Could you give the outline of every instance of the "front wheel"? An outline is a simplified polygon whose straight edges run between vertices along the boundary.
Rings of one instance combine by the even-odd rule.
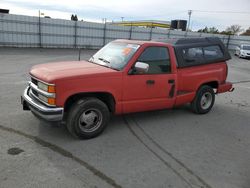
[[[110,114],[109,110],[106,104],[100,100],[96,98],[86,98],[80,100],[75,103],[74,103],[69,112],[67,119],[67,128],[72,135],[79,138],[86,139],[94,138],[103,132],[109,120]]]
[[[194,100],[192,101],[191,105],[192,111],[198,114],[204,114],[209,112],[213,106],[214,105],[215,97],[214,89],[207,85],[203,85],[205,86],[201,86],[197,92]]]

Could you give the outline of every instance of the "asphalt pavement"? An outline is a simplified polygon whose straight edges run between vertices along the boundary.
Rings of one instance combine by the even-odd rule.
[[[79,51],[71,49],[41,49],[19,48],[0,48],[0,188],[30,187],[84,187],[103,188],[107,187],[142,188],[242,188],[250,188],[250,60],[243,59],[233,56],[229,63],[229,73],[228,80],[234,82],[235,92],[217,95],[214,107],[210,113],[203,115],[197,115],[192,113],[188,105],[169,110],[138,113],[121,116],[112,117],[111,122],[103,134],[96,138],[89,140],[78,140],[72,137],[62,125],[46,123],[37,119],[29,112],[23,111],[20,102],[20,97],[29,79],[28,72],[32,65],[51,62],[78,60]],[[80,59],[88,59],[96,51],[92,50],[82,50]]]

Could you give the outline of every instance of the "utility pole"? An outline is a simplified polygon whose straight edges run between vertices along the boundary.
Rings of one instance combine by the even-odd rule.
[[[105,23],[107,22],[107,18],[102,18],[102,23],[106,24]]]
[[[105,46],[106,42],[106,31],[107,23],[106,25],[107,19],[108,18],[104,18],[104,22],[103,35],[103,46]]]
[[[40,9],[38,13],[39,13],[38,29],[39,37],[39,46],[41,49],[42,45],[41,34],[41,20],[40,16],[41,14]]]
[[[192,12],[192,10],[188,10],[188,17],[189,15],[188,24],[187,31],[189,31],[190,23]]]
[[[38,27],[39,41],[39,46],[41,49],[42,45],[42,38],[41,23],[41,15],[43,15],[44,17],[45,14],[39,10],[38,12],[39,16],[38,21]]]
[[[102,18],[102,22],[105,24],[107,22],[107,18]]]

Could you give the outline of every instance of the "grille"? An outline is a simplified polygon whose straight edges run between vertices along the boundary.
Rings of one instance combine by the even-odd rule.
[[[32,94],[36,96],[37,97],[38,97],[38,93],[35,89],[31,88]],[[31,82],[36,85],[38,84],[38,82],[35,78],[31,77]]]
[[[31,89],[33,94],[38,97],[38,92],[32,88]]]
[[[36,79],[35,79],[31,77],[31,82],[35,84],[36,86],[38,82]]]
[[[31,77],[30,87],[29,92],[29,96],[33,98],[35,101],[36,99],[38,103],[39,102],[48,106],[54,107],[56,105],[51,105],[44,101],[43,102],[43,97],[42,100],[40,95],[41,95],[47,98],[50,97],[51,97],[55,98],[55,94],[53,93],[49,93],[38,88],[37,85],[38,87],[38,83],[39,81],[35,78]]]

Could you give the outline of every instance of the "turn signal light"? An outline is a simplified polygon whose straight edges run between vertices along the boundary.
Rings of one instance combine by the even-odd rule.
[[[49,105],[55,105],[56,103],[56,102],[55,98],[48,98],[48,100],[47,100]]]
[[[55,86],[53,85],[48,85],[48,92],[51,93],[55,93]]]

